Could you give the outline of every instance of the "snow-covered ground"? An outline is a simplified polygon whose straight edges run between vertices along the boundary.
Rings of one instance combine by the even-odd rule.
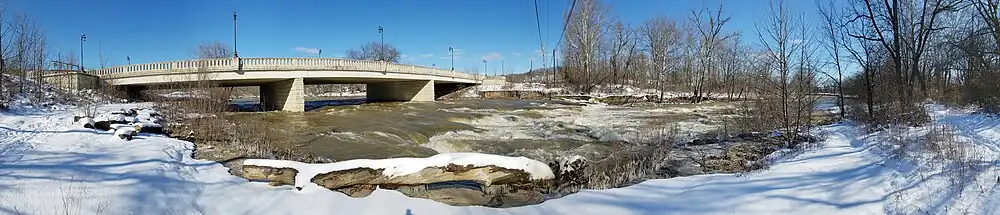
[[[634,97],[655,96],[662,96],[666,98],[690,97],[694,94],[690,92],[670,91],[663,91],[656,89],[649,89],[637,87],[629,85],[611,84],[598,86],[592,92],[585,94],[574,93],[563,88],[555,87],[551,87],[543,83],[510,83],[503,85],[490,84],[476,85],[474,90],[464,94],[464,97],[479,97],[475,92],[490,91],[531,91],[560,94],[561,95],[583,95],[601,98],[615,96],[630,96]],[[734,99],[736,95],[731,96],[724,93],[717,92],[710,97],[717,98],[723,98]],[[746,97],[751,95],[745,93],[742,96]]]
[[[394,191],[377,190],[366,198],[351,198],[341,193],[323,190],[295,190],[290,186],[274,187],[229,175],[226,168],[214,162],[191,159],[193,144],[160,136],[141,136],[132,141],[125,141],[112,137],[110,133],[73,127],[71,112],[24,111],[0,115],[0,214],[417,214],[786,214],[1000,214],[1000,172],[1000,119],[971,114],[967,111],[931,106],[931,113],[936,123],[948,126],[955,131],[956,140],[974,149],[976,156],[960,164],[970,168],[959,168],[953,165],[930,165],[920,157],[893,157],[882,140],[891,133],[864,134],[848,123],[817,128],[826,139],[815,148],[802,152],[774,156],[775,164],[767,170],[745,175],[717,174],[647,181],[630,187],[606,190],[587,190],[537,205],[502,209],[479,207],[455,207],[425,199],[410,198]],[[109,105],[101,109],[112,110],[132,105]],[[904,131],[919,133],[923,128],[912,128]]]
[[[318,94],[313,95],[313,96],[322,97],[365,97],[367,92],[363,91],[354,91],[352,92],[326,92]]]

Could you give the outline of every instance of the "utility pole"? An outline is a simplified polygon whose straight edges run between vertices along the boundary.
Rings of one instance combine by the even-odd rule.
[[[558,66],[556,58],[556,50],[555,47],[552,51],[553,67],[553,74],[552,78],[553,86],[558,82],[558,74],[557,74],[560,68]]]
[[[233,47],[234,54],[234,58],[238,58],[237,43],[237,14],[234,10],[233,17],[233,38],[234,49]]]
[[[454,49],[451,47],[449,47],[449,50],[451,58],[451,70],[455,71],[454,64]]]
[[[99,64],[101,69],[105,68],[105,62],[103,56],[103,40],[99,40]]]
[[[86,40],[86,34],[82,34],[81,36],[81,40],[80,44],[81,48],[81,54],[80,52],[81,57],[80,66],[80,70],[81,72],[85,72],[84,63],[84,43]]]

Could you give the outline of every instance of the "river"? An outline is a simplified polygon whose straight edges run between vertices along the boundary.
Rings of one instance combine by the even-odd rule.
[[[683,138],[689,138],[721,129],[725,117],[731,116],[734,104],[726,103],[681,104],[660,105],[652,107],[623,107],[576,101],[530,100],[464,100],[421,103],[365,103],[359,99],[326,99],[307,102],[309,111],[302,113],[272,112],[245,112],[231,113],[226,116],[231,121],[262,124],[269,128],[266,137],[275,147],[287,147],[336,160],[365,158],[422,157],[448,152],[476,152],[526,157],[549,162],[556,156],[580,155],[592,159],[599,159],[629,143],[639,141],[650,135],[673,134]]]

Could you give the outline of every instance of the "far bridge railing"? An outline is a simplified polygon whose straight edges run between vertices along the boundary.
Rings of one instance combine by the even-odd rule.
[[[371,61],[328,58],[239,58],[239,65],[234,58],[218,58],[214,59],[188,60],[128,65],[87,71],[89,73],[107,79],[179,73],[193,73],[251,71],[301,71],[305,70],[352,71],[386,72],[393,73],[428,75],[476,80],[484,80],[483,76],[442,69],[377,61]]]

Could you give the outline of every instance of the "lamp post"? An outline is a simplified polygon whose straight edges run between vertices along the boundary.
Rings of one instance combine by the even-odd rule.
[[[449,47],[449,50],[451,58],[451,70],[455,71],[454,64],[454,49],[451,47]]]
[[[128,65],[132,65],[131,64],[130,56],[127,56],[127,59]]]
[[[384,58],[385,50],[386,52],[384,45],[384,36],[383,31],[384,29],[380,26],[378,26],[378,32],[380,35],[381,39],[380,46],[378,50],[379,59],[377,60],[385,60]]]
[[[84,65],[84,43],[86,40],[86,34],[82,34],[81,36],[81,40],[80,44],[81,48],[81,54],[80,52],[81,57],[80,64],[80,70],[81,72],[85,72]]]
[[[488,78],[488,65],[487,60],[484,59],[483,61],[484,65],[484,73]]]
[[[238,58],[237,43],[237,14],[235,11],[233,14],[233,29],[234,29],[233,33],[234,49],[233,48],[234,54],[234,58]]]
[[[318,57],[320,57],[321,59],[322,55],[322,49],[318,49]]]

